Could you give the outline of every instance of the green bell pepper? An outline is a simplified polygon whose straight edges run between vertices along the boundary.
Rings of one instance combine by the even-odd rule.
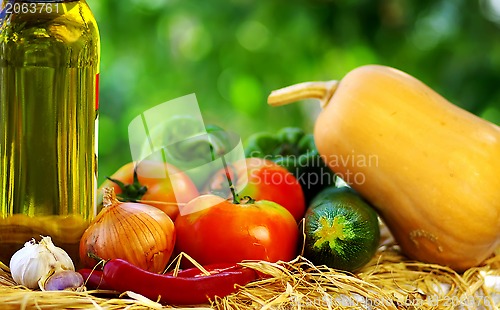
[[[274,134],[263,132],[255,133],[246,139],[245,148],[245,157],[257,157],[271,160],[284,167],[294,175],[302,186],[307,204],[324,188],[335,185],[335,175],[324,162],[317,150],[314,141],[314,136],[297,127],[286,127]]]

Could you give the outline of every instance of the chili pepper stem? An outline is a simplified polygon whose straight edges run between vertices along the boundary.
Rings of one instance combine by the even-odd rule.
[[[89,257],[99,262],[98,263],[98,264],[95,264],[97,265],[93,267],[95,268],[100,264],[103,264],[103,267],[105,263],[106,265],[106,260],[105,260],[98,256],[94,253],[90,252],[87,253],[88,257]]]
[[[293,85],[273,91],[271,93],[268,97],[268,104],[272,106],[279,106],[306,99],[319,99],[323,109],[326,106],[338,87],[339,81],[335,80],[330,81],[320,81],[306,82]]]

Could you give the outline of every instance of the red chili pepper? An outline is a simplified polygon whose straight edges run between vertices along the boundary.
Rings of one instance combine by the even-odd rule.
[[[175,277],[171,274],[158,274],[149,272],[133,265],[122,259],[112,259],[105,264],[103,271],[104,280],[112,287],[119,292],[130,291],[140,294],[154,301],[159,300],[164,303],[179,305],[192,305],[205,303],[216,296],[223,297],[236,291],[235,285],[244,285],[252,281],[257,279],[257,274],[254,270],[236,265],[224,267],[218,272],[211,268],[213,274],[204,276],[200,275],[200,271],[189,269],[181,272],[182,276]]]
[[[115,290],[103,279],[103,271],[95,269],[81,269],[77,271],[84,277],[86,287],[89,289]],[[217,264],[212,264],[203,267],[208,273],[213,274],[219,273],[232,270],[241,269],[241,266],[231,263],[221,263]],[[207,275],[198,268],[194,267],[192,268],[178,270],[176,277],[198,277],[205,276]],[[170,271],[164,275],[174,276],[174,271]]]
[[[104,280],[103,273],[103,272],[99,270],[87,269],[81,269],[77,271],[83,276],[85,285],[88,289],[89,289],[115,290]]]

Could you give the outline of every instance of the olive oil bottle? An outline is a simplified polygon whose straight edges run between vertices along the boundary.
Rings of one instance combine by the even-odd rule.
[[[40,239],[40,235],[51,236],[55,244],[66,249],[77,263],[79,239],[96,212],[95,195],[97,167],[96,158],[96,131],[98,112],[98,85],[100,53],[100,42],[97,24],[91,11],[85,0],[68,1],[64,0],[12,0],[0,2],[0,261],[8,264],[13,253],[31,238]]]

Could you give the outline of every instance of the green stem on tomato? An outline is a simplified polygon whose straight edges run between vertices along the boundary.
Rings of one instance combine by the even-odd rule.
[[[255,203],[255,199],[254,199],[250,196],[245,196],[242,198],[247,200],[243,203],[246,204],[251,204]]]
[[[118,185],[123,193],[117,195],[120,201],[125,202],[136,202],[142,198],[147,191],[147,187],[140,184],[138,177],[136,168],[134,168],[134,180],[132,184],[125,184],[119,180],[107,177],[107,179]]]
[[[232,181],[228,165],[223,155],[221,154],[217,154],[220,156],[224,169],[226,177],[232,197],[232,203],[235,204],[241,204],[241,202],[238,194],[236,193],[234,185]],[[255,201],[252,197],[248,196],[246,196],[242,198],[247,200],[243,203],[246,204],[251,204],[255,203]],[[212,161],[215,160],[214,148],[210,145],[210,149],[212,157]]]
[[[219,157],[221,158],[223,165],[230,190],[232,195],[233,203],[235,204],[239,204],[239,197],[235,190],[234,185],[232,182],[228,166],[225,160],[224,156]]]

